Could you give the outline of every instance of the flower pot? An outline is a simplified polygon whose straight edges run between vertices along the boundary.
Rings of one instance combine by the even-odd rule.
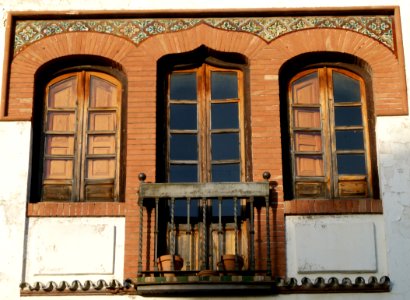
[[[182,269],[183,265],[183,258],[178,255],[163,255],[158,258],[158,266],[160,271],[178,271]],[[175,274],[173,273],[164,273],[164,276],[167,277],[175,276]],[[174,270],[172,270],[172,261],[173,259],[174,266]]]
[[[221,256],[220,269],[221,267],[222,271],[241,271],[243,267],[244,263],[242,256],[233,254],[226,254]],[[237,267],[236,269],[236,265],[235,261],[237,261]]]

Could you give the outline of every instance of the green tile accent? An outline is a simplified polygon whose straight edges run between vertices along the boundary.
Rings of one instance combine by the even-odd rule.
[[[142,18],[134,19],[89,19],[67,20],[17,20],[14,35],[14,56],[31,44],[46,37],[69,32],[98,32],[122,37],[137,45],[150,37],[161,34],[186,30],[200,24],[205,24],[218,29],[237,32],[246,32],[256,35],[265,41],[270,42],[286,33],[311,28],[332,28],[343,29],[358,32],[379,41],[393,51],[394,45],[393,16],[387,15],[376,15],[372,16],[313,16],[291,17],[249,17],[227,18],[157,18],[146,19]]]

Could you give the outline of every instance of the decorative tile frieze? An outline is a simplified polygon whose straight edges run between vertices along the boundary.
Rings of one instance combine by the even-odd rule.
[[[381,15],[373,16],[315,16],[293,17],[249,17],[227,18],[176,18],[100,19],[56,20],[16,20],[14,43],[14,56],[29,45],[43,38],[67,32],[98,32],[117,36],[125,38],[137,45],[150,37],[160,34],[182,31],[192,28],[199,24],[205,24],[214,28],[236,32],[246,32],[256,35],[269,43],[284,34],[305,29],[316,28],[333,28],[354,31],[370,37],[382,43],[390,49],[394,50],[393,16]]]

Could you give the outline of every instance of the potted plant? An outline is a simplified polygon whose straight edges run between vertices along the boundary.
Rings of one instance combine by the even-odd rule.
[[[177,255],[166,254],[166,255],[159,256],[157,261],[158,265],[160,271],[178,271],[182,269],[183,265],[183,259],[181,256]],[[164,273],[165,278],[166,277],[175,276],[175,274],[173,273]],[[172,270],[172,262],[174,267]]]
[[[244,265],[244,261],[243,257],[237,254],[225,254],[221,256],[221,261],[219,265],[220,269],[223,271],[227,271],[231,272],[236,271],[241,271]]]

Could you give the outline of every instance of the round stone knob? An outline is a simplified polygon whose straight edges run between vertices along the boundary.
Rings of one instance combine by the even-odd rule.
[[[140,173],[138,176],[139,180],[142,182],[144,182],[146,179],[146,174],[144,173]]]
[[[266,171],[263,173],[263,177],[265,180],[269,180],[271,176],[270,172]]]

